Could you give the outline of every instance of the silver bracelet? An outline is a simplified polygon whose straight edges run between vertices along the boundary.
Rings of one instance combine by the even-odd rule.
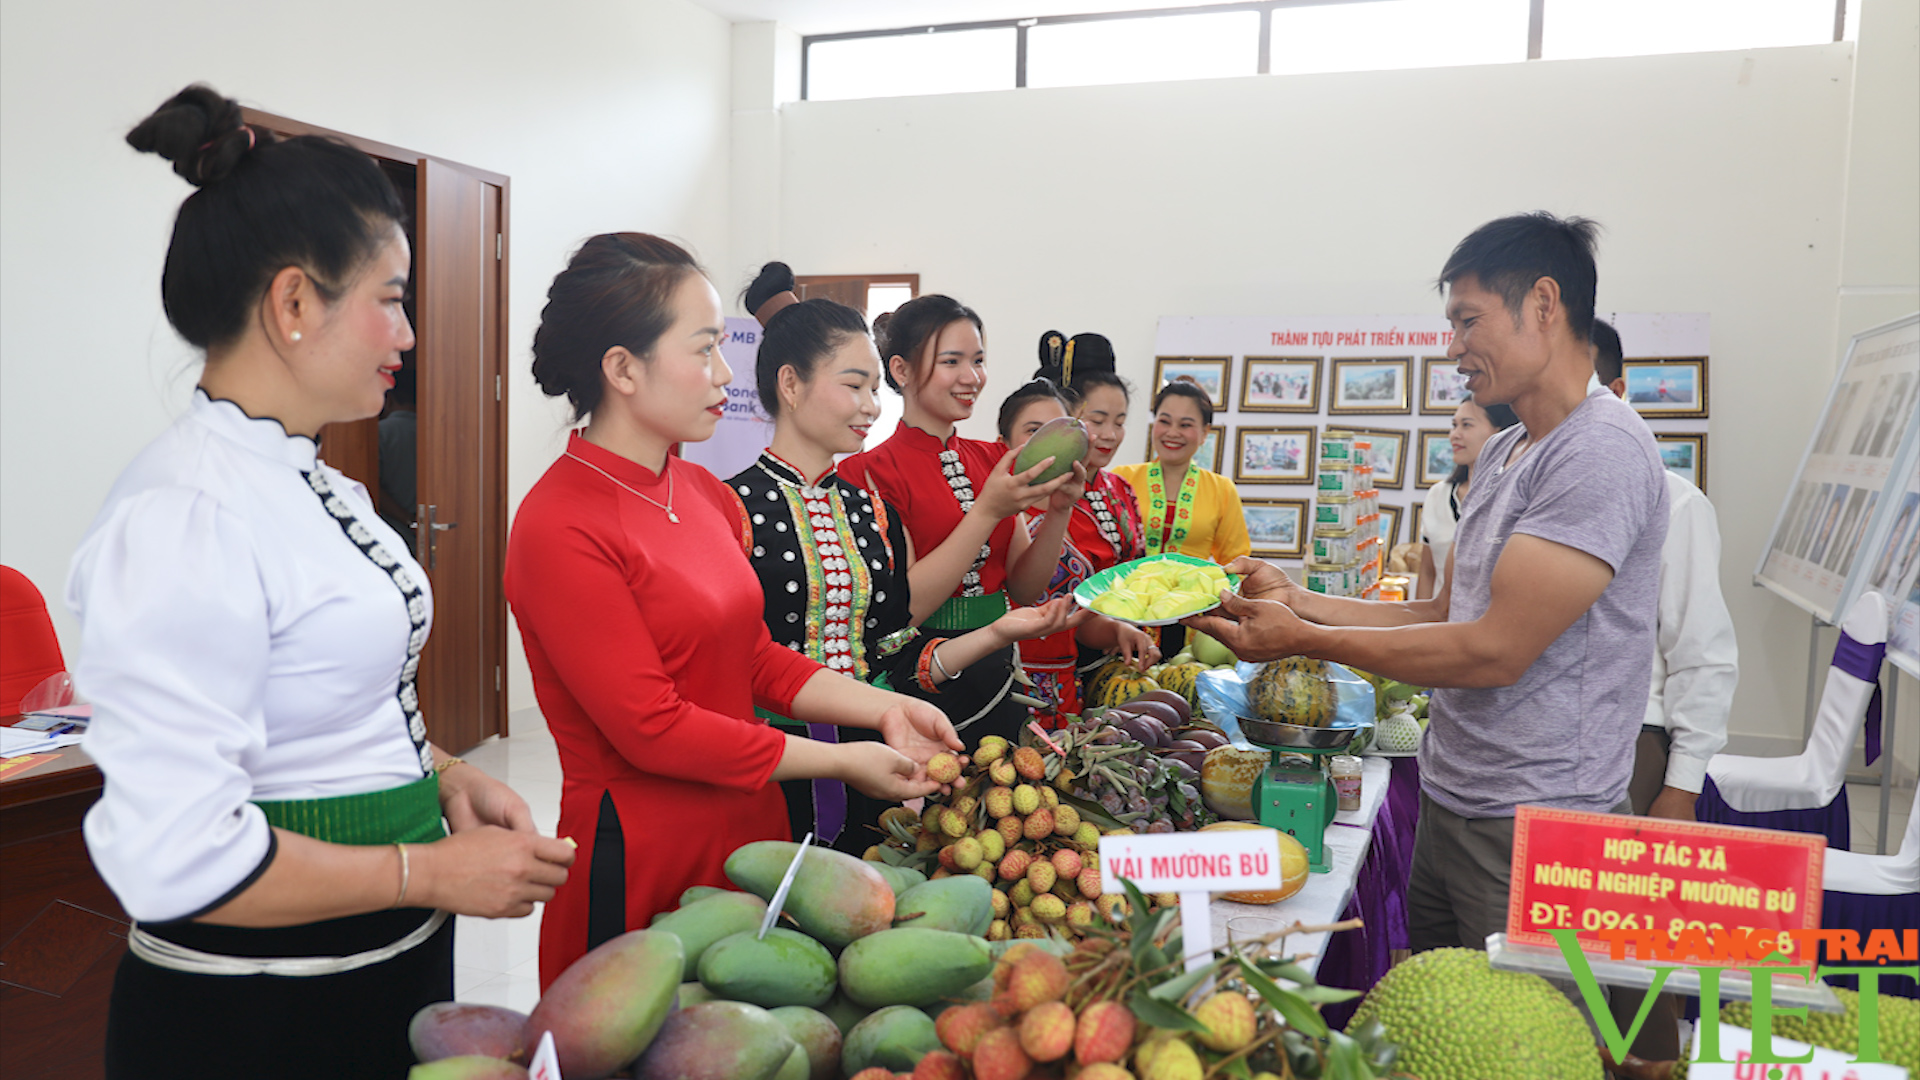
[[[390,909],[399,908],[404,901],[410,884],[410,861],[405,843],[396,842],[394,845],[399,853],[401,866],[401,881],[398,893],[394,902],[390,905]]]
[[[957,677],[957,673],[952,673],[947,670],[941,660],[936,646],[931,651],[931,662],[945,681],[954,681]]]

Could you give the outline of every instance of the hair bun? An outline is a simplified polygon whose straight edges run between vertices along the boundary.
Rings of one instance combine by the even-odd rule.
[[[1036,381],[1045,379],[1056,386],[1064,382],[1063,368],[1067,349],[1067,338],[1058,330],[1047,330],[1040,336],[1038,344],[1038,357],[1039,365],[1033,377]]]
[[[1070,342],[1073,358],[1073,369],[1076,375],[1087,372],[1116,372],[1116,356],[1110,340],[1102,334],[1088,332],[1075,335]]]
[[[166,101],[127,135],[126,142],[138,151],[156,154],[172,162],[175,173],[200,188],[225,178],[255,145],[257,135],[242,123],[240,105],[204,84],[193,84]]]
[[[764,264],[755,279],[746,289],[742,298],[744,308],[750,314],[757,312],[766,301],[782,292],[797,291],[795,276],[791,268],[783,262],[774,261]]]

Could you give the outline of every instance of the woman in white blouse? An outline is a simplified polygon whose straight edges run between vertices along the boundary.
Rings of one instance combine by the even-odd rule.
[[[431,593],[405,542],[379,518],[363,487],[315,459],[321,426],[376,415],[413,335],[402,306],[410,263],[399,198],[371,159],[330,139],[276,140],[242,124],[236,104],[199,85],[177,94],[127,136],[133,148],[162,155],[199,190],[180,207],[161,285],[169,322],[208,357],[190,408],[119,477],[74,558],[67,599],[83,631],[78,683],[95,705],[86,747],[106,776],[103,795],[84,821],[93,862],[136,923],[112,993],[106,1052],[108,1076],[400,1076],[411,1062],[405,1028],[418,1007],[452,997],[452,914],[523,916],[565,879],[571,847],[536,834],[525,804],[508,788],[427,743],[413,682],[431,619]]]
[[[1461,400],[1452,418],[1449,442],[1455,467],[1449,479],[1428,490],[1421,518],[1421,561],[1415,599],[1426,599],[1438,594],[1443,585],[1455,529],[1464,508],[1470,488],[1470,475],[1481,449],[1492,434],[1518,423],[1517,415],[1505,403],[1482,406],[1467,395]]]

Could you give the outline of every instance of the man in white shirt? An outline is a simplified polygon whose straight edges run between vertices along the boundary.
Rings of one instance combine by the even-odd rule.
[[[1694,803],[1704,784],[1708,760],[1725,747],[1727,720],[1738,676],[1736,634],[1717,579],[1721,546],[1715,510],[1705,495],[1688,480],[1669,472],[1669,526],[1661,557],[1658,639],[1649,702],[1629,792],[1636,814],[1694,821]],[[1612,326],[1596,318],[1593,330],[1596,379],[1624,399],[1621,340]]]
[[[1714,507],[1695,485],[1668,471],[1669,525],[1662,549],[1656,650],[1647,712],[1638,741],[1629,794],[1635,814],[1691,821],[1710,758],[1725,746],[1727,720],[1737,680],[1737,643],[1717,577],[1721,547]],[[1634,1046],[1632,1055],[1649,1060],[1670,1060],[1678,1055],[1675,1000],[1662,994]],[[1595,319],[1591,336],[1596,379],[1624,400],[1623,351],[1618,333],[1606,321]],[[1615,992],[1609,1005],[1622,1029],[1634,1019],[1641,995]]]

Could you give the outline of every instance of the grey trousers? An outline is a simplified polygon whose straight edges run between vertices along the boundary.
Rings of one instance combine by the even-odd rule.
[[[1485,950],[1488,935],[1506,930],[1515,818],[1462,818],[1435,803],[1423,792],[1406,900],[1410,948],[1415,953],[1448,946]],[[1598,1035],[1580,992],[1572,980],[1548,980],[1568,997]],[[1610,810],[1618,814],[1632,813],[1631,799]]]

